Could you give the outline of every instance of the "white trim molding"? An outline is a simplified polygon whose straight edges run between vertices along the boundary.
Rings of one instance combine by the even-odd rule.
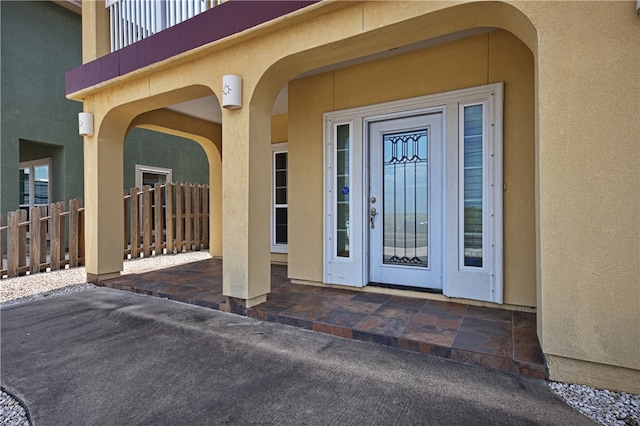
[[[166,182],[172,182],[172,169],[153,166],[149,166],[137,164],[135,164],[135,186],[141,190],[143,181],[142,176],[143,173],[151,173],[166,176]]]

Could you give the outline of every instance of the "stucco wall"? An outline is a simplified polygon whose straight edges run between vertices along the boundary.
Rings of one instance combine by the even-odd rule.
[[[19,204],[19,162],[53,156],[54,160],[52,175],[53,182],[52,197],[56,202],[82,196],[82,139],[78,134],[77,113],[82,110],[82,105],[64,98],[65,83],[64,74],[70,67],[78,66],[81,62],[81,25],[79,16],[51,2],[0,2],[1,32],[1,91],[0,190],[0,214],[17,209]],[[76,173],[77,179],[64,179],[65,173]],[[38,147],[44,148],[40,154],[36,152]]]
[[[148,130],[136,128],[131,130],[127,135],[124,147],[124,184],[126,189],[135,186],[135,164],[157,167],[172,169],[172,178],[174,182],[186,182],[204,184],[209,184],[209,166],[206,155],[202,147],[195,141]]]
[[[323,213],[322,175],[323,171],[323,153],[322,113],[337,110],[503,81],[505,85],[504,130],[504,180],[507,189],[504,194],[504,245],[505,303],[524,306],[536,306],[535,255],[535,215],[534,178],[535,171],[533,54],[517,38],[505,31],[494,31],[489,33],[391,58],[298,80],[292,81],[289,88],[289,146],[291,165],[290,238],[289,277],[313,281],[322,281]]]
[[[19,204],[19,162],[52,157],[52,201],[67,201],[73,198],[83,198],[83,140],[78,134],[77,113],[82,111],[82,104],[64,98],[64,72],[81,64],[82,37],[80,16],[51,2],[34,2],[0,2],[1,13],[2,67],[1,80],[2,100],[1,134],[0,201],[0,214],[17,209]],[[143,129],[134,129],[128,135],[125,143],[124,176],[125,189],[135,185],[135,164],[172,168],[174,181],[209,183],[208,162],[201,147],[193,141]]]
[[[550,355],[550,378],[592,383],[599,386],[620,386],[640,392],[640,161],[640,17],[635,11],[633,1],[619,2],[561,2],[548,11],[542,5],[530,4],[528,12],[539,33],[538,57],[539,213],[540,292],[539,331],[544,352]],[[591,362],[571,363],[570,358]]]

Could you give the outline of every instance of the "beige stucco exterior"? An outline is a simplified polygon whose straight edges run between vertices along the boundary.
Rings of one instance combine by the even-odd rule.
[[[289,152],[293,177],[290,190],[291,203],[289,272],[290,278],[322,282],[323,274],[323,126],[318,119],[324,112],[362,106],[498,82],[505,82],[504,179],[507,189],[504,193],[505,304],[522,306],[536,306],[535,258],[535,199],[534,104],[533,57],[530,51],[512,35],[504,31],[493,31],[488,33],[394,57],[293,81],[289,85]],[[401,80],[389,76],[402,75]]]
[[[322,113],[331,111],[501,81],[505,82],[504,131],[504,255],[505,303],[537,308],[539,341],[548,360],[549,378],[640,392],[640,193],[640,143],[640,18],[632,2],[339,2],[325,1],[273,21],[70,95],[95,115],[96,135],[85,138],[87,273],[100,277],[117,275],[122,268],[121,242],[122,211],[110,209],[122,195],[122,144],[127,130],[137,117],[166,106],[212,94],[221,100],[220,83],[225,73],[243,76],[243,108],[223,112],[219,141],[210,141],[219,149],[207,151],[213,182],[221,182],[221,195],[211,198],[221,216],[220,246],[224,261],[223,294],[244,301],[248,307],[264,300],[269,290],[269,265],[270,153],[270,143],[288,141],[290,170],[289,274],[301,280],[322,282]],[[429,40],[433,45],[403,55],[298,78],[302,73]],[[84,8],[85,62],[103,54],[104,35],[92,7]],[[282,87],[289,83],[289,116],[270,117],[274,101]],[[469,38],[460,32],[481,28],[492,30]],[[199,131],[183,128],[181,134],[197,139]],[[388,77],[401,74],[399,83]]]

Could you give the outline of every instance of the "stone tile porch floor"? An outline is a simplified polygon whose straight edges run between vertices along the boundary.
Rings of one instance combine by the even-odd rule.
[[[375,343],[537,378],[545,378],[544,358],[536,334],[536,314],[408,297],[296,284],[287,280],[287,266],[271,265],[272,289],[266,302],[251,308],[230,307],[222,293],[222,262],[215,258],[162,269],[125,275],[98,283],[105,287],[136,292],[247,316],[266,321],[281,323],[347,338]]]

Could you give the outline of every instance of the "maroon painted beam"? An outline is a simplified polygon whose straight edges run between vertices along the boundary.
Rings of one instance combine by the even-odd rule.
[[[294,0],[266,1],[262,0],[230,0],[174,26],[168,28],[140,41],[69,71],[65,74],[66,94],[70,94],[163,60],[203,45],[216,41],[274,19],[315,3],[320,0],[308,0],[304,1]]]

